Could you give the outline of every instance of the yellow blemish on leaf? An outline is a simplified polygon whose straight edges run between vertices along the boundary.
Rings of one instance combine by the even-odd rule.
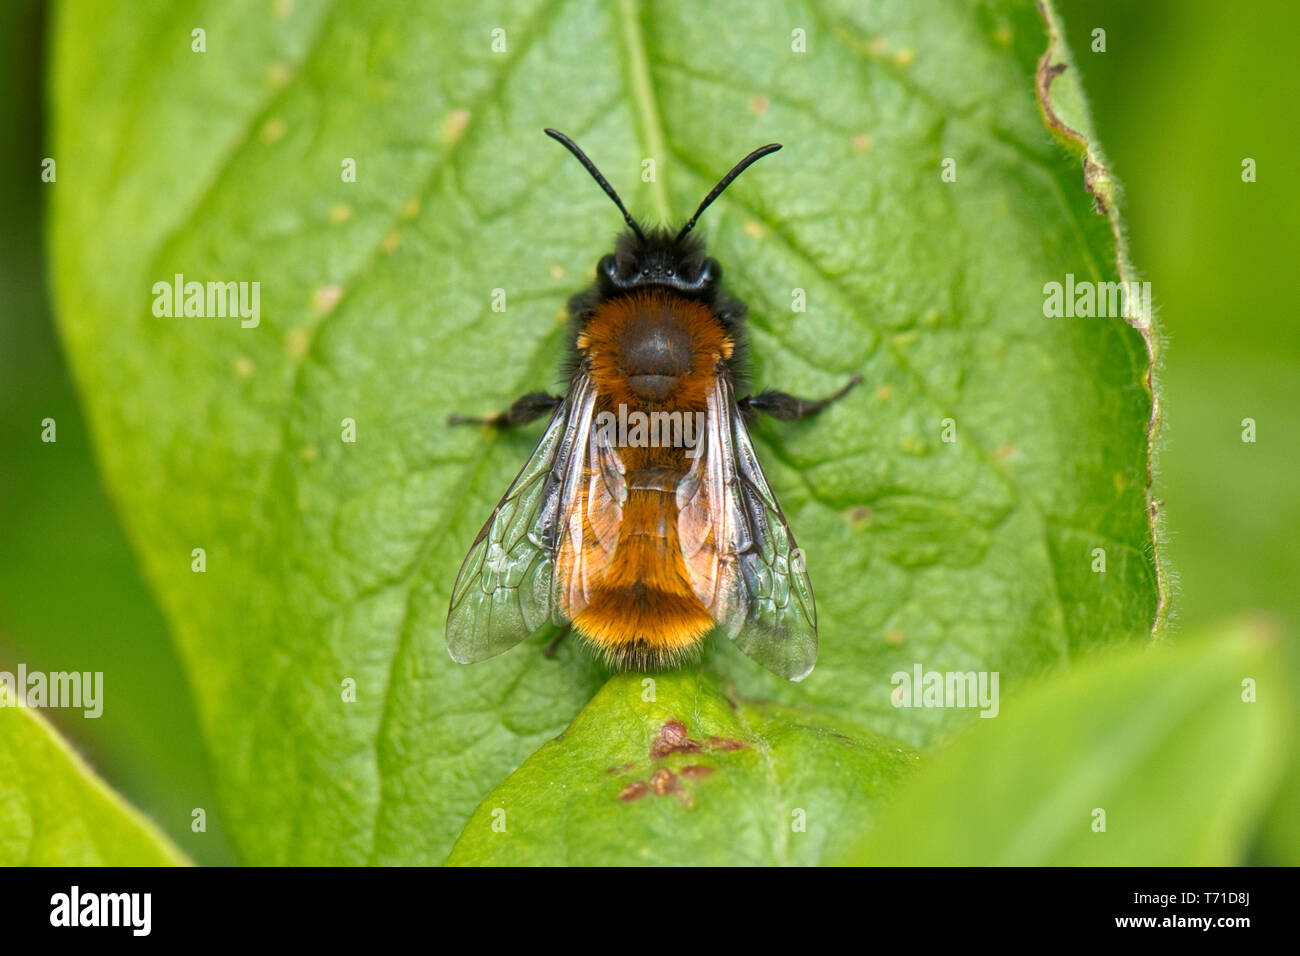
[[[302,448],[300,452],[300,456],[303,461],[308,462],[314,461],[318,456],[318,448],[314,445],[307,445]]]
[[[260,137],[264,143],[270,144],[278,141],[284,136],[287,128],[284,120],[278,117],[271,117],[262,127],[260,133]]]
[[[898,645],[903,643],[905,638],[904,632],[900,629],[895,628],[886,631],[884,634],[884,641],[889,644],[894,645]]]
[[[337,224],[347,221],[351,216],[352,212],[350,205],[343,203],[337,203],[332,206],[329,215],[330,223]]]
[[[918,338],[918,332],[915,330],[909,330],[892,336],[891,341],[895,346],[902,347],[910,344]]]
[[[256,371],[255,366],[251,359],[245,356],[239,356],[234,363],[234,369],[235,373],[239,378],[246,379],[251,378]]]
[[[766,233],[766,229],[758,222],[751,220],[745,223],[744,229],[747,234],[756,239],[761,239]]]
[[[379,249],[383,254],[388,255],[392,253],[399,245],[401,241],[401,234],[396,230],[391,230],[381,241]]]
[[[553,265],[550,269],[550,273],[551,277],[558,280],[563,278],[566,273],[564,268],[559,265]]]
[[[296,328],[289,332],[285,340],[285,348],[288,355],[295,360],[300,359],[305,355],[309,347],[311,339],[310,333],[305,328]]]
[[[853,138],[852,145],[855,151],[862,152],[870,150],[873,144],[872,137],[866,132],[857,133]]]
[[[319,315],[328,314],[337,304],[342,295],[342,290],[340,286],[333,284],[322,287],[314,292],[311,300],[314,311]]]
[[[404,203],[398,214],[404,219],[409,220],[413,219],[418,215],[421,205],[419,197],[413,196]]]
[[[286,64],[280,63],[276,63],[267,69],[267,79],[268,83],[273,90],[278,90],[286,86],[291,78],[291,70]]]
[[[894,61],[900,68],[905,68],[915,61],[915,52],[909,48],[903,48],[894,53]]]
[[[770,100],[764,95],[760,94],[754,96],[751,101],[752,108],[756,116],[762,116],[768,109],[770,105]]]
[[[452,143],[458,140],[464,133],[470,122],[471,114],[468,109],[461,108],[451,112],[444,122],[442,129],[442,139],[444,143]]]

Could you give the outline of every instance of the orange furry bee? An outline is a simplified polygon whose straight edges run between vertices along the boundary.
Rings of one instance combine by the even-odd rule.
[[[858,377],[827,398],[806,401],[772,389],[737,399],[746,377],[743,326],[747,308],[722,290],[720,266],[692,230],[703,211],[752,163],[782,147],[774,143],[754,150],[727,173],[678,232],[641,228],[591,160],[563,133],[545,130],[575,156],[621,211],[628,228],[598,265],[596,283],[571,299],[568,390],[563,396],[532,392],[498,415],[480,418],[452,415],[450,423],[513,427],[550,413],[550,421],[534,451],[474,541],[454,584],[445,633],[450,655],[465,664],[503,653],[549,622],[572,628],[611,665],[625,670],[671,667],[696,654],[715,625],[761,666],[794,681],[810,673],[817,657],[816,609],[804,561],[760,465],[746,424],[759,412],[787,421],[811,415],[850,391]]]

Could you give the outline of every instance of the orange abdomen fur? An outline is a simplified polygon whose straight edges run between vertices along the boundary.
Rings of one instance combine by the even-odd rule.
[[[710,612],[695,594],[680,545],[676,488],[693,464],[687,446],[619,446],[626,496],[620,509],[581,496],[585,606],[568,608],[573,626],[613,664],[624,668],[649,669],[674,665],[699,647],[714,623]],[[723,359],[730,357],[734,346],[717,317],[701,303],[665,292],[642,292],[602,304],[577,340],[597,389],[597,409],[617,414],[621,405],[630,413],[678,412],[702,421],[708,391]],[[658,332],[656,360],[668,360],[680,374],[654,378],[655,392],[649,399],[637,373],[647,351],[635,347],[648,328]],[[563,581],[574,567],[573,556],[562,547],[557,572]],[[711,538],[705,538],[705,551],[712,548]]]

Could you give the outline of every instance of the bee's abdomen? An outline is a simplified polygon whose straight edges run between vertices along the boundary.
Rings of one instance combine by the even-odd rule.
[[[681,472],[676,467],[648,464],[625,473],[627,492],[616,548],[581,612],[572,619],[577,630],[597,647],[609,663],[626,669],[652,669],[674,664],[693,651],[715,623],[690,584],[678,537],[676,491]]]

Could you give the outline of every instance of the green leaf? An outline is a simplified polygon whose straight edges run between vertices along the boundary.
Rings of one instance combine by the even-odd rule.
[[[1284,669],[1293,691],[1288,697],[1289,711],[1286,722],[1292,730],[1283,780],[1261,825],[1257,847],[1257,857],[1247,861],[1253,863],[1260,862],[1266,865],[1300,866],[1300,734],[1294,730],[1300,727],[1300,694],[1294,690],[1300,688],[1300,641],[1293,639],[1286,643]]]
[[[8,690],[0,690],[0,821],[0,866],[155,866],[188,864],[183,854],[155,826],[108,787],[42,717],[29,708],[19,707]]]
[[[232,859],[215,813],[209,813],[205,832],[190,831],[191,808],[215,806],[188,685],[169,635],[96,472],[90,439],[54,328],[43,247],[48,192],[31,173],[34,157],[46,156],[45,99],[36,66],[45,60],[46,5],[39,0],[0,3],[0,112],[0,180],[19,187],[7,192],[0,222],[0,448],[4,449],[0,478],[0,668],[12,673],[22,661],[30,672],[101,672],[112,702],[98,719],[59,721],[60,712],[51,715],[57,730],[89,755],[123,797],[142,808],[200,862],[229,863]],[[58,443],[40,441],[41,423],[46,417],[56,420]]]
[[[721,682],[712,674],[677,672],[650,679],[628,673],[611,679],[560,738],[547,744],[485,799],[465,829],[447,861],[452,864],[565,865],[742,865],[817,864],[841,849],[842,835],[868,829],[884,799],[914,768],[916,753],[869,731],[801,710],[728,697]]]
[[[83,0],[63,4],[54,30],[52,252],[62,334],[88,408],[106,478],[178,642],[216,767],[226,823],[242,859],[262,863],[439,862],[482,797],[584,707],[606,675],[572,640],[548,661],[536,641],[473,668],[452,664],[442,643],[450,583],[475,533],[535,442],[540,426],[500,435],[443,426],[446,413],[495,411],[525,391],[555,387],[565,299],[585,284],[619,223],[614,208],[542,127],[556,126],[578,138],[639,216],[685,218],[725,169],[758,144],[780,140],[787,149],[744,174],[699,227],[750,311],[756,384],[817,396],[860,372],[866,384],[817,420],[762,428],[756,439],[817,587],[822,653],[817,671],[797,687],[767,675],[721,640],[707,658],[746,697],[764,697],[922,745],[971,718],[968,712],[893,709],[887,675],[921,661],[929,670],[999,670],[1007,687],[1104,643],[1145,637],[1160,605],[1148,512],[1149,343],[1121,319],[1045,319],[1044,282],[1118,278],[1113,216],[1097,215],[1077,158],[1058,148],[1042,122],[1032,77],[1048,41],[1041,17],[1028,3],[742,4],[531,2],[456,4],[195,3],[146,6]],[[154,316],[152,286],[179,274],[193,281],[260,281],[261,322]],[[191,53],[191,29],[206,29],[206,53]],[[1091,571],[1094,548],[1107,550],[1107,573]],[[206,549],[206,572],[191,571],[192,549]],[[957,181],[941,180],[943,159],[956,159]],[[506,290],[506,312],[492,312],[493,289]],[[356,443],[340,440],[344,419],[355,421]],[[492,52],[492,29],[504,29],[505,52]],[[355,158],[356,183],[339,174]]]
[[[1113,654],[1046,681],[1027,694],[1004,701],[1000,717],[968,729],[893,798],[892,809],[850,857],[852,862],[887,865],[958,865],[1221,866],[1243,862],[1243,853],[1283,769],[1293,688],[1282,666],[1277,636],[1254,625],[1238,625],[1210,639],[1191,640],[1176,647],[1134,648]],[[1245,701],[1247,679],[1253,681],[1255,702]]]

